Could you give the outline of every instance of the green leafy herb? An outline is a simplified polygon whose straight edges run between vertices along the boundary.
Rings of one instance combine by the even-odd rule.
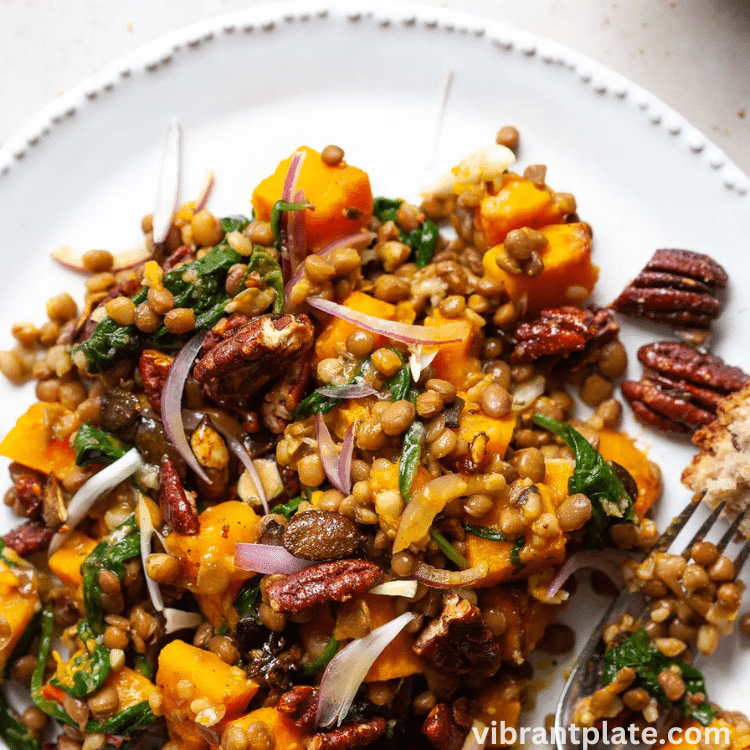
[[[665,656],[656,646],[652,645],[646,630],[641,626],[620,645],[611,647],[605,654],[604,685],[612,683],[621,667],[632,667],[637,673],[636,681],[631,687],[642,687],[663,706],[679,709],[685,717],[693,717],[706,727],[716,715],[716,711],[706,701],[694,707],[690,701],[690,696],[694,694],[706,694],[705,681],[699,670],[675,658]],[[684,696],[678,701],[670,701],[657,677],[664,669],[678,669],[686,688]]]
[[[391,396],[392,401],[404,400],[408,398],[411,386],[411,370],[408,362],[406,362],[403,356],[398,350],[391,348],[391,351],[395,353],[400,359],[402,366],[396,374],[385,384]]]
[[[396,214],[403,201],[396,199],[390,199],[383,197],[376,197],[374,200],[373,214],[383,223],[390,221],[396,221]]]
[[[281,236],[281,231],[280,224],[283,212],[304,210],[313,206],[307,201],[292,203],[282,200],[277,200],[273,205],[270,216],[270,223],[276,242],[276,248],[280,250]]]
[[[524,568],[525,566],[520,557],[520,553],[524,546],[525,546],[526,540],[524,536],[519,536],[514,542],[510,554],[510,561],[516,572]]]
[[[87,620],[80,620],[77,628],[79,637],[84,645],[84,653],[74,657],[66,666],[65,672],[70,681],[64,681],[55,675],[50,682],[70,695],[77,698],[83,698],[92,694],[100,688],[111,671],[110,652],[103,644],[103,639],[101,635],[95,637]]]
[[[131,516],[99,543],[81,565],[81,571],[83,579],[83,597],[87,620],[92,632],[96,635],[103,633],[103,612],[101,600],[102,591],[98,580],[99,574],[103,569],[113,572],[121,582],[126,572],[124,562],[129,559],[140,555],[140,533],[135,523],[135,517]]]
[[[403,442],[402,450],[399,462],[399,488],[403,499],[406,504],[410,501],[414,479],[422,456],[422,450],[426,429],[421,421],[415,420],[406,431]]]
[[[73,446],[76,456],[76,465],[83,466],[94,464],[109,464],[124,456],[130,447],[125,445],[119,440],[110,434],[98,429],[90,423],[86,422],[79,426]]]
[[[156,719],[147,700],[131,706],[120,711],[111,718],[101,721],[89,721],[86,727],[86,731],[119,736],[127,736],[152,724]]]
[[[305,419],[315,414],[326,414],[334,408],[341,402],[342,399],[326,396],[315,391],[307,396],[292,413],[293,419],[300,420]],[[369,362],[369,358],[358,367],[347,382],[347,384],[352,384],[358,382],[362,377],[363,368],[366,362]]]
[[[234,231],[242,232],[250,223],[250,218],[240,215],[231,216],[222,218],[220,222],[223,231],[227,234]]]
[[[12,709],[7,700],[4,691],[0,690],[0,737],[10,750],[39,750],[41,742],[22,721],[17,712]]]
[[[44,675],[53,637],[54,627],[54,616],[52,607],[48,605],[41,612],[41,633],[37,663],[32,676],[30,686],[32,700],[37,707],[45,713],[61,722],[73,725],[76,724],[60,705],[44,696],[42,691],[44,686]]]
[[[302,667],[301,674],[306,677],[310,677],[314,676],[324,668],[333,658],[336,654],[338,649],[339,643],[332,635],[329,640],[324,650],[321,655],[307,666]]]
[[[557,435],[574,451],[576,460],[575,470],[568,483],[568,490],[570,494],[582,493],[588,497],[592,505],[592,515],[586,526],[586,545],[601,548],[606,544],[608,527],[614,521],[635,521],[636,517],[634,512],[632,499],[626,490],[620,478],[583,436],[572,427],[537,413],[533,419],[541,426]]]
[[[259,248],[254,248],[252,253],[247,260],[248,273],[257,273],[268,287],[274,291],[274,297],[273,312],[278,314],[282,312],[284,307],[284,285],[281,266],[275,258],[266,250]]]
[[[235,598],[234,606],[239,615],[244,615],[252,610],[260,593],[259,584],[259,579],[254,578],[245,582]],[[273,512],[277,512],[278,505]]]
[[[289,519],[296,513],[301,503],[305,501],[305,497],[300,496],[293,498],[284,504],[277,505],[272,508],[272,512],[280,514]]]
[[[502,532],[494,528],[481,526],[469,523],[463,523],[462,525],[465,532],[491,541],[502,542],[506,541],[506,539]]]
[[[466,569],[470,567],[469,563],[441,533],[434,529],[429,532],[431,537],[435,542],[442,553],[456,564],[460,569]]]
[[[136,654],[134,661],[135,670],[148,679],[153,680],[155,672],[153,665],[149,658],[142,654]]]
[[[192,309],[195,314],[195,330],[210,328],[223,316],[228,297],[225,288],[226,275],[230,268],[244,259],[237,252],[225,245],[219,245],[203,257],[165,273],[163,280],[164,286],[174,295],[175,307]],[[120,325],[107,316],[96,327],[88,339],[74,347],[73,353],[81,352],[85,355],[89,370],[95,372],[106,368],[119,360],[136,353],[147,344],[163,349],[179,349],[187,337],[168,333],[163,321],[152,334],[143,333],[134,325]],[[137,306],[147,299],[148,287],[143,287],[132,299]]]

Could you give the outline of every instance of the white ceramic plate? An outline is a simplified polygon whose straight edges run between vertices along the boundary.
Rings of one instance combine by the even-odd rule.
[[[429,169],[448,168],[467,152],[492,142],[500,125],[514,123],[523,133],[519,164],[546,163],[552,186],[576,194],[580,213],[595,229],[595,259],[602,269],[595,302],[608,304],[658,247],[681,247],[708,253],[725,264],[731,280],[726,309],[717,328],[715,352],[734,364],[750,368],[750,329],[745,291],[750,270],[746,249],[750,214],[749,180],[727,157],[676,113],[626,79],[575,52],[509,28],[443,10],[371,3],[278,5],[215,19],[162,38],[55,101],[0,151],[0,264],[3,274],[0,302],[0,332],[17,320],[44,320],[44,300],[63,288],[82,298],[82,280],[48,260],[49,251],[63,242],[78,248],[127,249],[140,239],[139,218],[152,210],[163,138],[169,117],[177,116],[185,126],[183,198],[195,197],[209,167],[218,175],[210,206],[221,215],[248,211],[252,187],[299,145],[341,144],[350,162],[369,171],[375,193],[413,198]],[[736,635],[725,639],[715,657],[702,664],[713,698],[728,708],[750,711],[750,697],[738,688],[750,665],[750,648]],[[626,429],[646,442],[665,475],[665,495],[658,517],[660,528],[689,499],[678,478],[693,453],[689,445],[660,437],[631,421],[627,408]],[[0,434],[4,434],[33,397],[31,388],[17,389],[0,382]],[[605,602],[582,592],[566,614],[582,642]],[[535,724],[553,708],[567,659],[555,669],[543,664],[539,674],[548,685],[528,721]],[[623,322],[623,336],[632,357],[629,375],[638,379],[637,346],[666,336],[662,329]],[[441,128],[437,127],[448,72],[453,75]],[[2,346],[10,346],[10,335],[1,333]]]

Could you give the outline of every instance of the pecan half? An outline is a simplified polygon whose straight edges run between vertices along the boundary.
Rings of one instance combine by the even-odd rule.
[[[206,352],[196,364],[194,374],[208,396],[219,405],[245,412],[252,409],[252,397],[271,384],[278,381],[263,409],[267,427],[278,434],[290,419],[290,412],[298,405],[310,375],[310,355],[314,341],[314,328],[307,315],[280,315],[262,315],[241,326]]]
[[[721,266],[708,256],[690,251],[673,249],[659,249],[637,277],[633,279],[611,306],[620,313],[671,325],[676,328],[688,328],[709,329],[713,320],[721,313],[721,304],[713,289],[726,287],[728,279],[726,272]]]
[[[443,596],[443,608],[440,616],[425,627],[416,640],[413,647],[414,651],[438,671],[455,674],[465,674],[476,671],[488,678],[496,673],[501,663],[499,647],[485,621],[479,608],[454,593],[450,593]]]
[[[190,246],[184,244],[177,247],[166,256],[163,263],[163,271],[166,272],[173,269],[178,264],[184,262],[188,262],[194,259],[194,252]]]
[[[369,720],[350,723],[329,731],[316,733],[308,746],[309,750],[357,750],[370,744],[386,731],[386,721],[381,716]]]
[[[164,518],[177,534],[192,536],[198,534],[200,530],[200,525],[194,496],[185,492],[176,467],[174,461],[165,457],[160,464],[160,477],[159,504]]]
[[[460,728],[455,721],[452,709],[446,703],[439,703],[433,707],[423,724],[421,731],[437,750],[461,750],[465,737],[465,731]]]
[[[14,461],[9,467],[9,472],[14,483],[12,491],[25,516],[30,516],[36,512],[42,503],[43,489],[48,478],[43,474]]]
[[[5,545],[14,550],[20,555],[24,555],[45,550],[48,548],[55,531],[47,527],[43,522],[36,520],[31,520],[21,525],[4,535],[2,539]]]
[[[586,309],[571,306],[559,308],[543,310],[537,320],[520,324],[515,330],[516,346],[510,357],[511,363],[531,362],[541,360],[539,364],[548,370],[565,359],[566,370],[577,369],[590,360],[596,351],[607,342],[615,338],[619,331],[619,326],[613,321],[611,311],[604,309]]]
[[[717,407],[723,397],[740,389],[750,378],[740,369],[728,365],[716,356],[701,353],[686,344],[674,342],[656,342],[639,348],[638,357],[645,368],[640,382],[626,381],[622,383],[622,392],[637,417],[645,423],[663,432],[687,435],[708,424],[715,418]]]
[[[282,694],[276,707],[279,714],[296,725],[304,733],[311,733],[315,727],[318,690],[308,686],[296,686]]]
[[[363,593],[384,578],[381,569],[370,561],[349,559],[322,563],[308,567],[296,573],[284,577],[268,586],[267,591],[270,604],[275,612],[297,613],[327,601],[345,602],[357,594]]]
[[[153,409],[161,416],[161,396],[168,373],[174,358],[156,350],[146,349],[142,353],[139,360],[139,368],[144,390]]]

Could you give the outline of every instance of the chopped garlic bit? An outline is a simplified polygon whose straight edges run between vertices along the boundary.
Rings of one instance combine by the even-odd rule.
[[[502,175],[515,160],[515,156],[511,150],[504,146],[495,144],[478,149],[467,156],[452,170],[426,186],[420,191],[420,195],[427,196],[448,197],[453,195],[456,185],[474,185],[491,180]]]

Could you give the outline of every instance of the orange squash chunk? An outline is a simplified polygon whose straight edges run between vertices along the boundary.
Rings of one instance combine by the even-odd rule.
[[[344,162],[334,166],[326,165],[318,152],[304,145],[299,150],[306,154],[300,170],[297,188],[304,190],[306,199],[314,205],[316,209],[303,211],[308,249],[312,251],[321,248],[334,240],[368,227],[373,212],[373,197],[367,173]],[[279,164],[275,172],[260,183],[253,192],[252,201],[256,218],[265,221],[269,220],[274,203],[282,198],[283,186],[292,158],[291,156]]]
[[[127,667],[122,667],[117,671],[110,674],[106,681],[106,684],[112,685],[117,692],[119,700],[120,710],[125,709],[142,702],[148,700],[149,695],[156,690],[156,686],[147,678],[141,674]]]
[[[0,444],[0,455],[46,474],[52,473],[59,479],[63,479],[75,465],[75,454],[67,440],[50,440],[48,424],[61,416],[70,412],[59,404],[35,403],[19,419]]]
[[[453,343],[441,344],[432,364],[435,370],[435,376],[449,382],[459,389],[463,389],[466,385],[466,376],[481,369],[481,364],[472,354],[473,349],[476,338],[472,324],[467,320],[445,318],[437,307],[432,315],[425,318],[424,325],[429,326],[437,326],[452,323],[460,322],[464,330],[459,341]]]
[[[23,594],[19,589],[21,583],[13,568],[0,560],[0,615],[6,619],[10,627],[10,636],[8,641],[0,651],[0,672],[35,613],[40,609],[39,597],[35,587],[26,587],[34,590]],[[11,549],[6,547],[3,554],[7,559],[20,564],[22,559]]]
[[[506,173],[503,177],[502,186],[496,195],[488,194],[482,201],[479,208],[479,221],[488,247],[504,242],[506,234],[514,229],[525,227],[536,228],[560,222],[562,218],[562,214],[554,202],[549,191],[535,186],[532,182],[514,173]]]
[[[332,316],[317,338],[315,346],[315,358],[316,362],[329,357],[336,357],[339,353],[338,345],[344,345],[349,335],[355,331],[360,330],[356,325],[337,317]],[[374,317],[389,320],[395,320],[397,309],[395,305],[374,298],[362,292],[356,291],[351,294],[344,300],[343,305],[358,312],[365,313]],[[386,345],[388,338],[374,333],[377,348]]]
[[[567,290],[573,287],[580,287],[590,294],[598,278],[599,269],[591,263],[591,237],[587,226],[582,223],[547,225],[539,229],[549,243],[539,254],[544,264],[544,271],[534,278],[521,274],[509,274],[498,266],[497,257],[504,254],[504,246],[498,245],[485,252],[483,260],[485,271],[490,277],[503,284],[511,300],[517,302],[525,297],[528,301],[528,311],[531,316],[537,315],[543,309],[583,302],[582,296],[570,295]]]
[[[279,714],[275,707],[261,707],[231,722],[226,726],[235,726],[247,731],[252,724],[259,721],[263,722],[271,731],[275,740],[275,747],[280,750],[302,750],[307,746],[309,738],[295,724]]]
[[[561,533],[545,540],[543,546],[533,547],[531,541],[535,532],[528,526],[524,534],[526,541],[519,554],[519,558],[524,567],[516,567],[511,560],[511,554],[514,544],[509,541],[493,541],[471,534],[467,534],[465,544],[465,556],[471,567],[487,562],[488,566],[488,573],[478,586],[492,586],[509,580],[524,578],[545,567],[561,564],[565,556],[566,537]],[[500,531],[500,513],[504,506],[504,502],[498,502],[488,515],[480,520],[465,519],[472,523]],[[555,513],[556,503],[548,487],[537,482],[541,497],[542,513]]]
[[[634,510],[639,518],[643,518],[656,501],[661,495],[662,487],[660,475],[657,468],[650,462],[645,453],[637,448],[633,439],[624,432],[618,432],[605,428],[599,431],[599,452],[605,460],[617,462],[630,473],[638,487],[638,497],[634,504]]]
[[[59,548],[49,557],[48,564],[52,572],[66,585],[76,591],[82,584],[81,564],[97,545],[97,541],[74,529],[65,539]]]

